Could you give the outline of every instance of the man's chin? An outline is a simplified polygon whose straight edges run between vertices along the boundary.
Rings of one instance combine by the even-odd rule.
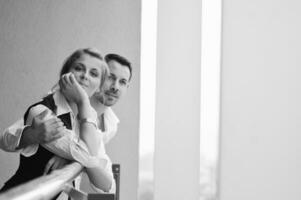
[[[116,102],[114,102],[108,101],[104,103],[104,105],[109,107],[113,106]]]
[[[116,101],[117,100],[112,98],[112,100],[110,97],[109,99],[105,99],[104,103],[102,103],[106,106],[111,106],[115,105]]]

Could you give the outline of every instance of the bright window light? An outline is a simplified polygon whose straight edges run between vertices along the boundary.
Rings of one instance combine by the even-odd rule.
[[[153,199],[153,187],[154,183],[153,168],[153,163],[155,132],[155,103],[156,69],[156,48],[157,38],[156,40],[157,32],[157,0],[142,0],[141,46],[141,52],[140,97],[140,122],[139,145],[139,177],[138,200]]]
[[[201,200],[217,199],[217,170],[218,158],[219,136],[220,87],[220,80],[221,34],[221,7],[222,3],[221,0],[202,0],[202,27],[201,70],[201,95],[200,118],[200,157],[200,170]]]

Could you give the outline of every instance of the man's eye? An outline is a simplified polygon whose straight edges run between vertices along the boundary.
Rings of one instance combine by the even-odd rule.
[[[121,83],[121,85],[126,85],[127,83],[127,81],[126,80],[122,80]]]

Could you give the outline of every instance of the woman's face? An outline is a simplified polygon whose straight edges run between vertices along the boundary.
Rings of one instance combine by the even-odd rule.
[[[94,57],[87,54],[85,54],[75,61],[71,67],[69,72],[72,72],[75,76],[75,77],[78,82],[87,93],[89,97],[93,95],[99,88],[101,80],[101,67],[103,63],[103,61],[99,60],[100,59]]]

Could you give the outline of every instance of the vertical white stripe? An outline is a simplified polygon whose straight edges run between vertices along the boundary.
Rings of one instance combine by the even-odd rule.
[[[153,194],[153,186],[154,182],[153,169],[154,142],[155,132],[155,92],[156,70],[156,45],[157,41],[156,37],[157,33],[157,0],[148,1],[150,0],[142,0],[142,12],[141,35],[141,58],[140,103],[140,121],[139,144],[139,175],[138,198],[139,200],[143,200],[149,193]]]
[[[202,42],[201,65],[201,91],[200,122],[201,126],[200,141],[200,151],[201,161],[200,168],[201,199],[203,200],[211,198],[217,199],[217,170],[218,158],[219,128],[220,94],[220,70],[221,48],[221,7],[222,3],[221,0],[202,0]]]

